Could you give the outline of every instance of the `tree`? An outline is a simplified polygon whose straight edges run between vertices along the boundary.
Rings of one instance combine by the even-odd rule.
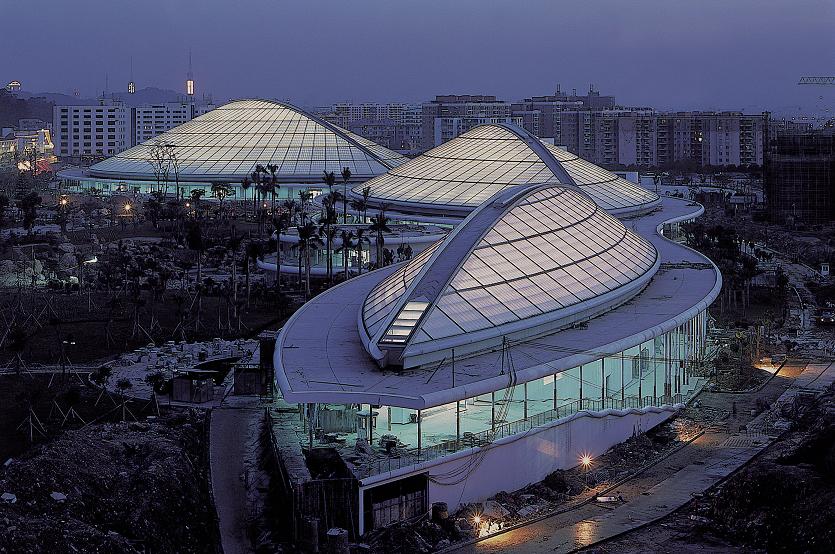
[[[275,214],[275,202],[277,190],[280,188],[277,180],[276,173],[279,167],[275,164],[268,164],[265,166],[270,175],[268,191],[271,196],[271,213]]]
[[[357,257],[358,274],[362,274],[363,254],[363,244],[369,244],[369,239],[365,235],[366,229],[362,228],[355,229],[355,235],[356,241],[355,245]]]
[[[245,176],[241,182],[241,188],[243,193],[244,215],[244,219],[246,219],[248,211],[247,206],[247,192],[251,186],[251,181],[249,177]]]
[[[349,230],[343,229],[340,233],[341,246],[336,251],[342,253],[343,259],[343,263],[344,279],[347,281],[349,277],[349,261],[351,250],[354,246],[353,242],[355,237],[354,232]]]
[[[375,234],[375,240],[377,260],[377,267],[383,267],[384,263],[384,255],[383,251],[385,242],[384,237],[384,233],[392,232],[388,226],[389,218],[385,216],[384,209],[381,209],[377,216],[371,218],[371,224],[369,228],[369,231]]]
[[[332,190],[336,180],[334,172],[324,171],[322,180],[328,188],[330,194],[334,191]]]
[[[213,183],[211,186],[211,191],[213,195],[219,200],[220,204],[220,213],[222,219],[223,213],[223,203],[225,198],[229,195],[231,190],[228,184],[222,183]]]
[[[130,390],[133,386],[132,382],[126,378],[120,378],[116,383],[116,387],[119,392],[120,402],[122,409],[122,420],[125,421],[125,414],[127,409],[126,404],[125,396],[128,390]]]
[[[250,266],[263,256],[263,249],[261,243],[257,241],[250,241],[247,243],[244,261],[245,265],[246,286],[247,304],[250,302],[251,288],[251,283],[250,279],[251,273]]]
[[[347,184],[351,177],[352,173],[349,167],[343,167],[341,173],[343,180],[343,193],[342,197],[343,205],[343,223],[347,223]]]
[[[199,221],[194,219],[190,219],[187,225],[186,236],[186,241],[188,248],[195,252],[197,257],[197,278],[198,286],[202,281],[202,255],[206,248],[206,245],[204,240],[202,227]]]
[[[334,226],[337,222],[337,214],[335,206],[336,199],[333,193],[329,193],[322,201],[324,212],[319,220],[320,228],[319,233],[325,236],[326,244],[326,270],[328,282],[332,285],[333,279],[332,246],[335,230]]]
[[[299,247],[304,251],[305,271],[305,300],[309,299],[311,290],[310,288],[311,256],[312,250],[321,246],[322,242],[319,236],[316,225],[311,221],[301,226],[297,226],[297,230],[299,239]]]
[[[190,195],[194,208],[195,214],[199,214],[199,204],[201,199],[205,194],[205,189],[192,189]]]
[[[145,202],[145,209],[151,221],[154,228],[158,228],[158,221],[162,212],[164,196],[163,192],[159,191],[153,191],[150,195],[149,199]]]
[[[658,172],[654,173],[652,178],[655,190],[656,196],[659,192],[658,187],[661,182],[662,178],[662,177]]]
[[[280,293],[281,289],[281,237],[284,231],[285,231],[290,227],[291,217],[288,212],[284,212],[273,218],[273,223],[276,234],[276,291]]]
[[[0,228],[2,228],[5,222],[5,213],[8,208],[10,204],[9,198],[4,194],[0,193]]]
[[[23,227],[27,230],[27,234],[31,234],[33,228],[37,218],[37,208],[42,202],[42,198],[35,191],[31,191],[21,198],[18,203],[18,208],[21,210],[23,218]]]
[[[305,225],[308,213],[309,204],[312,199],[313,195],[310,191],[303,190],[298,192],[299,198],[299,211],[301,216],[300,225]]]

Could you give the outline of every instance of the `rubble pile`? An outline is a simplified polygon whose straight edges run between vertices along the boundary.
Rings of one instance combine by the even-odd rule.
[[[831,552],[835,551],[835,443],[835,394],[831,391],[820,401],[806,402],[806,407],[794,422],[793,432],[755,463],[730,479],[695,505],[691,519],[702,522],[735,542],[775,552]]]
[[[197,414],[177,415],[147,423],[123,423],[96,425],[64,433],[53,441],[39,447],[26,456],[0,468],[0,493],[12,494],[16,501],[0,501],[0,552],[204,552],[212,549],[216,536],[213,511],[204,486],[205,466],[201,452],[202,416]]]

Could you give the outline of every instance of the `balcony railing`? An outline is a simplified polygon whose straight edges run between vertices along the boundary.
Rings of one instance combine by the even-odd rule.
[[[427,447],[410,449],[400,453],[400,457],[390,457],[374,461],[370,474],[376,474],[395,470],[446,456],[459,451],[476,447],[485,447],[498,440],[527,432],[581,411],[598,412],[608,409],[620,410],[633,408],[638,409],[653,406],[680,404],[688,401],[703,384],[699,377],[694,377],[696,384],[690,393],[665,396],[626,397],[622,400],[618,398],[576,400],[553,409],[511,422],[496,424],[495,428],[473,433],[464,431],[459,438],[446,440]]]

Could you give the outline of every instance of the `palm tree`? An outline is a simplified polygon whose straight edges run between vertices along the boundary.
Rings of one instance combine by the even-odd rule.
[[[662,178],[661,175],[656,172],[652,177],[656,195],[658,194],[658,186],[661,182]]]
[[[330,285],[333,281],[332,245],[336,230],[334,226],[337,222],[337,214],[335,206],[336,197],[333,193],[329,193],[323,200],[324,214],[319,218],[320,230],[320,234],[324,234],[326,241],[326,256],[327,278]]]
[[[344,279],[347,281],[349,277],[349,264],[350,252],[354,245],[353,243],[355,236],[353,231],[343,229],[340,233],[341,246],[337,250],[337,252],[341,252],[343,257],[343,263]]]
[[[359,228],[355,230],[355,235],[356,241],[355,245],[357,257],[358,265],[358,273],[360,276],[362,272],[363,254],[363,244],[369,244],[369,239],[365,236],[366,228]]]
[[[250,281],[251,269],[250,270],[251,265],[261,258],[263,254],[262,244],[259,242],[250,240],[247,244],[245,254],[245,263],[246,291],[246,298],[247,304],[249,306],[251,289]]]
[[[382,208],[376,217],[371,217],[371,223],[369,230],[376,235],[375,239],[377,259],[377,267],[383,267],[384,263],[383,257],[384,237],[384,233],[391,232],[391,230],[388,226],[389,218],[385,216],[385,212]]]
[[[228,196],[230,192],[230,188],[228,184],[222,183],[213,183],[211,186],[211,191],[214,196],[219,199],[220,205],[220,214],[222,219],[223,213],[223,203],[224,199]]]
[[[291,219],[288,212],[283,212],[277,217],[273,217],[273,223],[276,233],[276,291],[280,293],[281,289],[280,279],[281,275],[281,235],[290,227]]]
[[[194,206],[195,214],[199,214],[199,204],[202,197],[205,193],[205,189],[191,189],[190,195],[192,202]]]
[[[232,262],[231,266],[232,272],[231,280],[233,312],[233,319],[238,320],[239,329],[240,331],[240,319],[238,318],[237,285],[237,254],[243,240],[243,238],[236,235],[233,228],[232,234],[229,238],[226,245],[227,251],[231,253],[232,257]]]
[[[241,186],[243,193],[244,220],[246,219],[248,211],[247,206],[247,192],[250,187],[252,182],[248,176],[245,176],[241,182]]]
[[[277,182],[276,173],[278,169],[278,165],[274,164],[267,164],[266,168],[270,175],[269,186],[269,191],[271,194],[271,211],[274,215],[275,211],[275,203],[276,195],[277,191],[280,187]]]
[[[368,206],[367,202],[363,199],[355,199],[351,200],[350,204],[353,210],[358,214],[363,214],[367,211]],[[362,220],[363,224],[365,221],[364,214]]]
[[[298,192],[300,205],[299,210],[301,215],[301,219],[300,224],[304,225],[308,215],[307,211],[309,204],[313,197],[313,193],[309,191],[303,190]]]
[[[280,207],[283,212],[287,215],[288,224],[292,224],[294,221],[298,207],[297,202],[290,197],[282,202]]]
[[[254,213],[260,214],[260,196],[262,192],[262,188],[263,178],[266,173],[266,170],[263,165],[257,164],[254,171],[251,173],[251,177],[254,184],[255,192],[253,196],[253,203]],[[261,218],[259,215],[259,235],[261,232]]]
[[[334,172],[324,171],[323,180],[327,187],[330,193],[334,192],[332,190],[336,180]]]
[[[322,242],[319,236],[317,227],[313,222],[309,222],[301,226],[297,226],[297,230],[299,239],[299,247],[304,250],[305,264],[305,300],[309,299],[310,295],[310,284],[311,254],[312,250],[321,246]]]
[[[347,184],[351,177],[352,173],[349,167],[343,167],[341,173],[343,180],[343,223],[347,223]]]
[[[367,219],[368,200],[370,196],[371,192],[371,187],[364,187],[362,192],[363,204],[364,208],[363,209],[363,214],[364,220]]]
[[[197,289],[198,297],[197,324],[199,325],[200,316],[202,304],[202,295],[201,291],[202,283],[202,254],[206,247],[203,236],[203,231],[200,222],[195,219],[191,219],[188,224],[186,235],[186,242],[189,248],[197,254]]]

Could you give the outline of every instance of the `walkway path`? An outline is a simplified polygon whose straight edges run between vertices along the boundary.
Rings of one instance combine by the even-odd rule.
[[[211,480],[215,505],[218,517],[222,545],[224,554],[241,554],[253,552],[247,534],[247,514],[249,513],[247,487],[250,473],[248,460],[252,451],[253,440],[257,443],[257,423],[262,413],[261,408],[254,407],[222,408],[214,409],[211,416],[210,443]]]
[[[749,431],[729,433],[727,429],[717,428],[706,432],[690,445],[676,452],[619,489],[627,502],[616,507],[598,504],[589,504],[489,538],[462,548],[467,552],[490,552],[509,551],[525,553],[568,553],[614,537],[662,518],[688,503],[695,494],[705,491],[744,465],[771,443],[775,437],[762,433],[775,430],[773,412],[768,411],[748,422],[741,414],[733,417],[729,425],[747,424]],[[801,391],[821,391],[835,380],[835,364],[809,364],[799,376],[796,368],[789,367],[786,376],[776,378],[760,391],[746,395],[712,395],[705,393],[701,397],[705,404],[735,402],[743,410],[757,398],[779,403],[788,401]]]

